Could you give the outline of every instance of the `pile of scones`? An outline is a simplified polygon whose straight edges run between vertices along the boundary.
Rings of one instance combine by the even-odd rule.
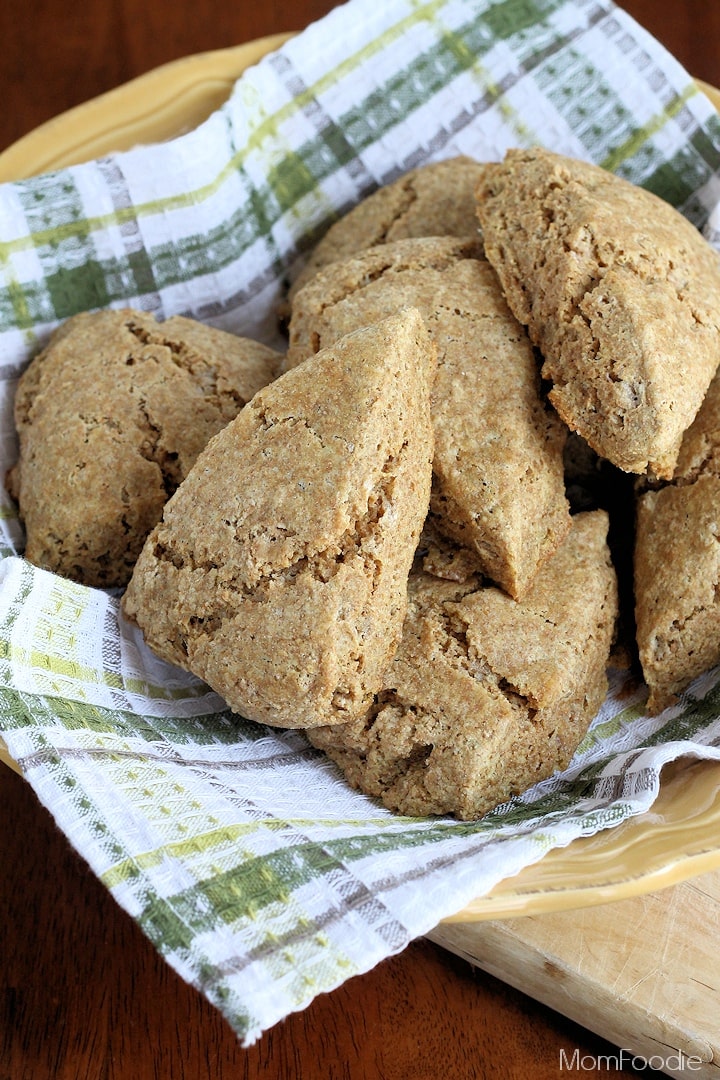
[[[62,325],[21,376],[14,406],[20,453],[6,480],[26,529],[28,561],[90,586],[123,590],[122,609],[158,656],[197,675],[247,719],[281,728],[303,728],[310,742],[334,761],[352,785],[403,815],[448,814],[475,819],[567,764],[605,698],[610,662],[632,665],[648,687],[648,712],[664,710],[720,656],[720,258],[685,217],[656,196],[593,165],[536,148],[509,151],[501,163],[455,158],[416,169],[374,192],[328,229],[289,288],[281,314],[289,340],[286,354],[180,316],[162,321],[130,309],[80,314]]]

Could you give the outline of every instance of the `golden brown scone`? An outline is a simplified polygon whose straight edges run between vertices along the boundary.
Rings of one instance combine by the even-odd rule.
[[[187,472],[210,437],[232,419],[247,400],[277,373],[280,355],[260,344],[176,316],[161,324],[144,312],[117,310],[75,316],[62,325],[19,380],[14,416],[19,437],[19,459],[8,475],[8,490],[17,501],[27,534],[26,558],[35,564],[90,586],[124,587],[149,530],[159,521],[164,503]]]
[[[633,559],[637,477],[621,470],[596,454],[576,433],[570,433],[565,448],[565,478],[568,498],[573,514],[583,510],[603,509],[608,513],[610,524],[608,536],[608,544],[618,580],[619,606],[616,635],[611,656],[611,667],[637,670],[637,653],[633,582]]]
[[[529,593],[519,603],[494,587],[482,587],[475,578],[458,584],[415,571],[410,578],[408,608],[402,640],[379,694],[364,717],[345,725],[312,729],[308,738],[337,763],[350,783],[369,795],[379,797],[388,808],[407,815],[454,814],[461,819],[475,819],[568,763],[603,700],[607,688],[606,669],[617,609],[616,582],[605,539],[608,517],[602,510],[577,514],[568,537],[542,569]]]
[[[478,189],[478,212],[488,258],[498,273],[508,303],[544,356],[543,376],[553,383],[549,396],[560,416],[600,454],[625,471],[671,478],[683,434],[695,416],[720,360],[720,257],[678,211],[654,195],[598,167],[537,148],[509,151],[503,163],[487,166]]]
[[[124,598],[124,612],[139,624],[155,653],[199,675],[245,717],[283,727],[300,727],[351,720],[366,709],[399,642],[406,605],[407,578],[428,504],[433,440],[429,411],[429,385],[435,371],[435,351],[418,311],[407,310],[349,336],[259,392],[237,418],[212,440],[164,510],[163,520],[147,540]]]
[[[569,513],[565,496],[562,455],[567,429],[542,399],[537,361],[525,331],[510,312],[477,239],[438,238],[406,239],[374,248],[319,272],[295,297],[286,365],[296,364],[351,330],[382,317],[405,303],[418,307],[438,348],[438,373],[431,401],[436,442],[431,510],[438,528],[477,554],[485,574],[516,598],[523,595],[543,561],[557,547],[569,528]]]
[[[290,287],[289,300],[320,270],[330,264],[350,257],[369,247],[411,237],[444,236],[468,237],[480,232],[475,207],[475,190],[481,175],[482,165],[465,155],[425,165],[409,171],[393,182],[381,187],[365,198],[331,226],[310,254],[302,270]]]
[[[718,509],[720,502],[720,378],[715,378],[696,418],[684,437],[672,484],[642,493],[638,499],[634,566],[637,639],[643,673],[650,690],[647,709],[652,715],[671,705],[693,679],[720,662],[720,543]]]
[[[470,549],[447,539],[437,527],[432,515],[430,512],[424,524],[416,554],[416,561],[427,574],[444,579],[462,583],[474,577],[482,576],[482,567],[478,556]]]

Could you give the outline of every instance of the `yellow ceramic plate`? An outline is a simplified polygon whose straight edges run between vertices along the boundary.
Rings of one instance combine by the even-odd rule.
[[[570,910],[629,898],[658,890],[720,867],[720,763],[679,760],[665,767],[660,792],[651,810],[611,829],[573,842],[565,848],[551,850],[539,862],[504,880],[487,895],[474,901],[447,922],[468,922]]]
[[[651,811],[614,828],[551,851],[537,863],[499,884],[490,894],[473,902],[450,921],[472,921],[565,910],[623,899],[677,883],[702,872],[720,867],[720,763],[685,761],[666,767],[659,796]],[[290,34],[265,38],[230,49],[201,54],[168,64],[63,114],[36,129],[0,154],[0,181],[16,179],[87,160],[107,152],[173,137],[196,126],[226,99],[236,78],[248,67],[289,38]],[[0,739],[0,762],[19,770]],[[702,83],[701,87],[720,110],[720,92]]]

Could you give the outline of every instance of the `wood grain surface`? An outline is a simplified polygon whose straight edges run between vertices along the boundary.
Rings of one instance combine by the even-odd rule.
[[[629,897],[612,904],[497,921],[441,924],[429,935],[433,941],[559,1011],[591,1028],[624,1049],[623,1058],[655,1064],[673,1076],[717,1080],[720,1075],[720,976],[717,963],[717,945],[720,928],[720,870],[716,869],[658,892]]]
[[[633,1075],[610,1065],[614,1049],[584,1029],[428,941],[420,941],[275,1027],[254,1046],[243,1050],[215,1010],[166,966],[135,925],[91,875],[21,779],[0,766],[0,935],[0,1080],[255,1080],[262,1077],[284,1080],[415,1080],[495,1078],[543,1080],[573,1072],[566,1063],[582,1061],[574,1073],[592,1078]],[[268,34],[301,28],[335,6],[325,0],[296,0],[292,3],[213,0],[85,0],[78,6],[59,0],[2,0],[0,7],[0,101],[0,149],[54,115],[165,62],[197,52],[231,46]],[[700,78],[720,86],[720,5],[714,0],[629,0],[624,6]]]

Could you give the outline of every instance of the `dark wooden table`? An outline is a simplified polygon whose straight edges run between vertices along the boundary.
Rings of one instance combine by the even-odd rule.
[[[631,1075],[606,1067],[614,1050],[595,1036],[423,940],[274,1028],[249,1050],[243,1050],[215,1010],[166,966],[137,928],[86,869],[21,779],[0,765],[0,1080],[254,1080],[261,1077],[283,1080],[405,1080],[556,1077],[578,1049],[586,1077]],[[335,6],[328,0],[251,3],[247,0],[85,0],[76,7],[60,0],[2,0],[0,7],[0,149],[54,115],[165,62],[197,52],[231,46],[278,31],[300,29]],[[627,0],[624,6],[700,78],[720,87],[720,5],[713,0]]]

